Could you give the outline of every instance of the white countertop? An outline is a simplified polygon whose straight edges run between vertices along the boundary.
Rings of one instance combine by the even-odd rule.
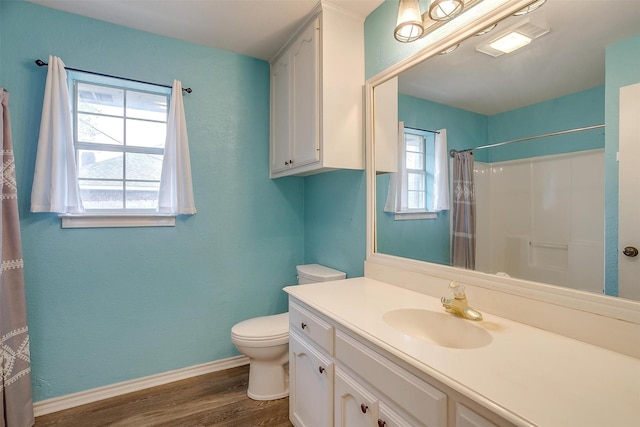
[[[489,314],[483,312],[483,321],[473,323],[487,330],[492,336],[491,343],[484,347],[473,349],[457,349],[442,347],[404,334],[388,325],[382,317],[385,312],[399,308],[419,308],[439,312],[443,311],[440,299],[368,278],[355,278],[332,282],[286,287],[286,292],[340,324],[425,373],[489,408],[497,414],[517,424],[549,427],[554,426],[640,427],[640,360],[631,357]]]

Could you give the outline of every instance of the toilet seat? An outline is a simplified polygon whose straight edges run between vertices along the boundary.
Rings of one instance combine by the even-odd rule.
[[[263,316],[249,319],[241,322],[233,326],[231,330],[232,340],[237,344],[252,347],[263,347],[279,345],[288,343],[289,339],[289,313],[282,313],[277,315]]]

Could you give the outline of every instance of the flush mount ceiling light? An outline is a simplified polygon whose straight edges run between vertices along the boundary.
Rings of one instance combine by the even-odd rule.
[[[519,23],[506,29],[487,42],[476,46],[476,50],[491,56],[496,57],[506,53],[510,53],[529,44],[533,40],[546,34],[551,30],[548,28],[544,28],[529,22],[529,18]]]
[[[547,0],[538,0],[521,9],[513,14],[515,16],[521,16],[529,13],[534,11],[543,5],[546,1]]]
[[[397,24],[394,31],[394,37],[401,42],[412,42],[422,37],[432,30],[459,15],[463,10],[467,10],[472,6],[483,0],[431,0],[426,12],[421,14],[419,0],[399,0],[399,4]]]

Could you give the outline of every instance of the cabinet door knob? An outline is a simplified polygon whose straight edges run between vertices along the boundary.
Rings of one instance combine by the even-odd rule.
[[[360,407],[360,408],[362,412],[362,413],[366,413],[368,409],[368,406],[363,403],[362,403]]]
[[[319,370],[320,374],[324,373],[325,372],[325,368],[321,366],[319,366]]]
[[[630,246],[624,248],[623,253],[626,256],[630,257],[634,257],[638,255],[639,253],[638,249],[634,247]]]
[[[307,324],[303,322],[301,324],[301,328],[304,329],[307,327]]]
[[[288,161],[285,161],[285,166],[290,164],[289,163]]]
[[[386,422],[384,420],[380,419],[378,419],[378,427],[384,427],[386,426]]]

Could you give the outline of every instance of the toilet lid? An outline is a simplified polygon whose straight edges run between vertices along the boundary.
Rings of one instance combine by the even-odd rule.
[[[271,340],[288,336],[289,332],[289,317],[288,313],[282,313],[280,314],[253,318],[241,322],[233,326],[231,330],[232,335],[245,340]]]

